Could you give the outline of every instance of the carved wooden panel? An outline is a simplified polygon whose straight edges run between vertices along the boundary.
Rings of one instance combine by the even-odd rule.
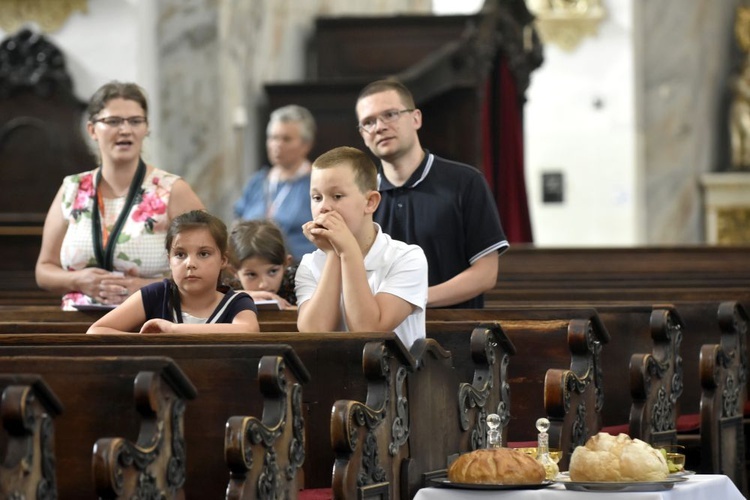
[[[72,82],[67,72],[63,53],[43,36],[26,29],[0,42],[0,177],[6,187],[0,200],[0,223],[41,223],[64,175],[95,167],[95,161],[84,140],[82,130],[83,104],[73,94]]]

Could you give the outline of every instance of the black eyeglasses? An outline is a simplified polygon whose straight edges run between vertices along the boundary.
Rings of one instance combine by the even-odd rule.
[[[126,121],[132,128],[138,127],[146,123],[147,123],[147,118],[142,116],[136,116],[124,118],[122,117],[111,116],[94,120],[92,121],[95,123],[102,123],[110,127],[115,128],[120,128]]]
[[[357,125],[358,129],[371,133],[375,130],[378,119],[384,124],[391,123],[397,120],[401,114],[415,111],[415,109],[394,110],[387,110],[374,117],[371,117],[364,120]]]

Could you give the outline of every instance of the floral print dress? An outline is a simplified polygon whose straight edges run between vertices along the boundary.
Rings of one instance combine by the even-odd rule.
[[[172,186],[179,176],[154,168],[147,174],[135,199],[130,213],[119,235],[114,252],[113,269],[126,274],[131,274],[144,278],[169,277],[168,257],[165,247],[165,237],[169,222],[167,210]],[[97,170],[67,176],[63,181],[62,212],[68,223],[68,228],[62,244],[60,257],[62,269],[75,270],[97,266],[92,235],[92,211],[96,199],[94,185]],[[102,216],[102,224],[111,231],[125,205],[127,196],[116,198],[104,198],[104,212]],[[79,292],[68,292],[62,299],[62,309],[71,311],[75,305],[93,305],[97,301]]]

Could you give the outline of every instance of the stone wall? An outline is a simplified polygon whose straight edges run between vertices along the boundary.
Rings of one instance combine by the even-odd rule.
[[[375,1],[353,0],[216,0],[159,0],[158,26],[158,65],[161,121],[162,125],[161,143],[163,164],[178,166],[211,210],[229,221],[232,215],[232,204],[264,155],[263,145],[258,139],[267,124],[257,122],[256,116],[263,99],[264,82],[297,81],[304,77],[306,46],[313,32],[314,19],[318,16],[418,13],[430,13],[430,0],[385,0]]]

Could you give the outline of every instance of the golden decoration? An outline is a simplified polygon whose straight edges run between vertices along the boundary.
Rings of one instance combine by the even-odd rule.
[[[736,16],[734,30],[736,39],[741,50],[745,53],[750,52],[750,6],[746,7],[738,6],[736,10]]]
[[[750,208],[744,207],[728,207],[719,209],[717,213],[718,222],[717,227],[717,243],[720,245],[735,245],[750,244]]]
[[[605,11],[600,0],[526,0],[528,8],[536,17],[535,23],[540,36],[544,43],[550,43],[558,45],[564,50],[569,52],[574,50],[585,36],[596,36],[599,26],[605,17]]]
[[[51,33],[60,29],[74,11],[88,12],[88,0],[1,0],[0,5],[0,27],[7,33],[13,33],[29,23],[36,23],[42,32]]]

